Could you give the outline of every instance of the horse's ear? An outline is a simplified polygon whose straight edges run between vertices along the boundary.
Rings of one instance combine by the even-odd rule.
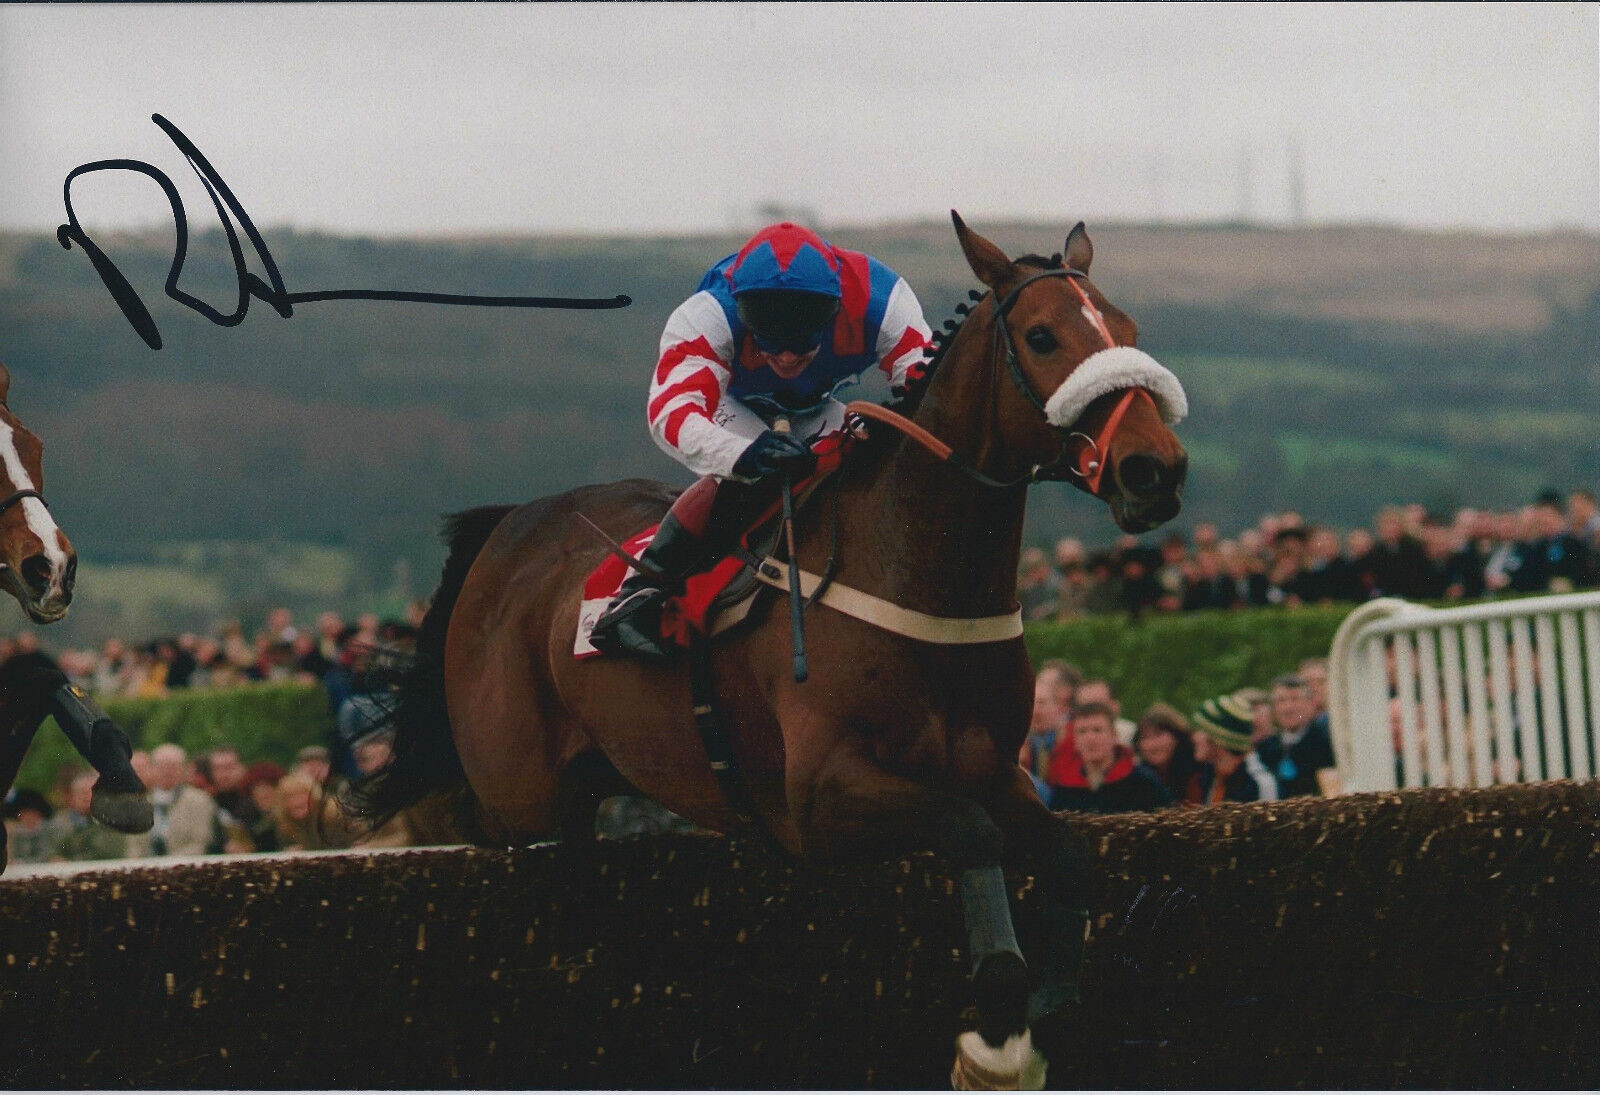
[[[954,209],[951,214],[957,236],[970,267],[979,280],[994,289],[1014,276],[1013,264],[997,246],[968,228]]]
[[[1079,221],[1067,236],[1064,250],[1067,266],[1088,274],[1093,255],[1093,246],[1087,234],[1084,222]]]
[[[5,405],[7,400],[10,380],[9,372],[3,363],[0,363],[0,405]]]

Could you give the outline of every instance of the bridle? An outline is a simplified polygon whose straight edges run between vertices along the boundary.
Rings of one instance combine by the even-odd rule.
[[[846,412],[861,419],[874,419],[898,430],[965,475],[989,488],[1010,489],[1053,478],[1062,471],[1081,480],[1089,494],[1097,493],[1105,470],[1104,455],[1133,402],[1140,397],[1151,401],[1151,395],[1142,388],[1129,388],[1123,393],[1096,437],[1076,430],[1066,431],[1055,459],[1036,465],[1021,477],[1007,481],[991,478],[925,429],[893,410],[868,402],[852,402]],[[1109,348],[1116,345],[1077,279],[1087,279],[1087,273],[1063,265],[1038,271],[1021,280],[1002,298],[997,298],[994,307],[995,355],[1003,348],[1007,372],[1020,393],[1048,420],[1045,400],[1040,397],[1024,373],[1006,318],[1024,289],[1042,278],[1066,277],[1083,302]],[[1067,453],[1075,438],[1084,442],[1076,459],[1069,461]]]
[[[48,504],[40,492],[31,488],[16,491],[0,501],[0,515],[27,498],[35,498],[48,508]],[[9,564],[0,560],[0,571],[9,570]]]
[[[40,492],[31,488],[17,491],[0,501],[0,515],[25,499],[30,497],[39,500],[48,510],[48,504]]]

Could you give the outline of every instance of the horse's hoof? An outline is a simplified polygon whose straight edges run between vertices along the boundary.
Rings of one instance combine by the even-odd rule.
[[[967,1031],[958,1038],[956,1058],[951,1073],[952,1090],[1039,1090],[1044,1087],[1047,1063],[1033,1048],[1030,1033],[1026,1031],[1010,1038],[1000,1047],[989,1046],[976,1031]]]
[[[109,791],[96,787],[93,792],[90,811],[91,817],[114,830],[128,834],[140,834],[148,832],[154,825],[153,807],[145,793]]]

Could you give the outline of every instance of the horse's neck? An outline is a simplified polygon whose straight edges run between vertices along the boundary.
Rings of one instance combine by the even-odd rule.
[[[886,458],[871,482],[852,494],[851,517],[846,523],[863,547],[842,552],[875,593],[904,606],[939,616],[972,617],[1006,614],[1016,607],[1016,579],[1026,498],[1026,488],[999,489],[978,483],[941,462],[916,443],[903,442]],[[984,394],[947,389],[928,392],[917,419],[964,457],[979,459],[984,437],[978,416],[987,404]],[[967,411],[957,420],[939,409],[963,403]]]
[[[918,446],[903,444],[877,483],[877,538],[884,560],[900,561],[885,572],[897,603],[942,616],[986,616],[1008,613],[1016,607],[1016,575],[1019,561],[1025,496],[1023,488],[1001,490],[983,486],[938,463]]]

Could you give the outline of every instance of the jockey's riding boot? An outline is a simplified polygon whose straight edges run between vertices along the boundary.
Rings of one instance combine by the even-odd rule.
[[[670,511],[664,517],[654,537],[639,559],[654,571],[634,571],[621,585],[611,603],[595,624],[590,639],[592,645],[606,654],[633,654],[652,661],[665,662],[674,655],[674,646],[660,635],[660,618],[662,607],[669,598],[682,592],[684,580],[698,571],[704,560],[705,548],[703,539],[690,532]]]

